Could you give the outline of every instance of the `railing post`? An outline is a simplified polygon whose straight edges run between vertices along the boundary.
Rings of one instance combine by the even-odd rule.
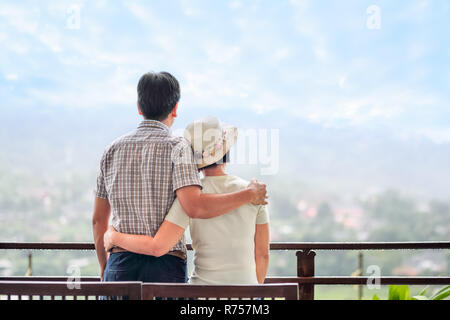
[[[363,265],[363,253],[360,251],[358,255],[358,262],[359,276],[363,276],[364,272]],[[360,285],[358,287],[358,299],[361,300],[362,300],[363,294],[363,287],[364,286]]]
[[[28,254],[28,268],[26,273],[25,276],[32,276],[32,253],[31,250]]]
[[[304,249],[306,250],[296,251],[297,261],[297,277],[313,277],[315,274],[315,261],[314,259],[316,254],[313,250]],[[314,300],[314,284],[300,284],[299,287],[299,300]]]

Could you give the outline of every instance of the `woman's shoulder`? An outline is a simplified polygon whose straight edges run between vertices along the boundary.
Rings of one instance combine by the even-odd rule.
[[[248,186],[249,182],[248,181],[237,176],[229,175],[224,176],[214,176],[204,177],[202,180],[202,184],[204,188],[203,192],[213,192],[222,193],[238,191],[244,189]]]
[[[242,190],[248,187],[249,181],[246,180],[238,176],[230,175],[229,174],[224,182],[226,184],[227,188],[234,189],[232,190],[236,191]]]

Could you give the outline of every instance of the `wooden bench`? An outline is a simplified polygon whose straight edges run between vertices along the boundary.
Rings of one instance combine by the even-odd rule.
[[[251,300],[258,299],[273,299],[298,300],[298,284],[294,283],[254,285],[196,285],[180,283],[153,283],[131,282],[99,282],[83,281],[79,282],[53,281],[0,281],[0,299],[9,300],[97,300],[101,297],[105,299],[120,299],[124,298],[132,300],[153,300],[160,299],[164,300],[181,298],[186,299],[218,299],[222,300],[239,299],[247,299]]]
[[[295,283],[273,284],[253,285],[201,285],[172,283],[142,283],[142,300],[169,299],[203,299],[207,300],[212,299],[228,300],[235,299],[248,299],[252,300],[257,299],[274,299],[297,300],[298,296],[298,285]]]
[[[113,299],[122,300],[120,299],[141,300],[141,282],[50,282],[21,281],[0,281],[0,299],[15,300],[97,300],[101,297],[106,300]]]

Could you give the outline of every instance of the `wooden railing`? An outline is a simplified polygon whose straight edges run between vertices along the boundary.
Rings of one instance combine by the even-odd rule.
[[[292,243],[270,243],[270,249],[275,251],[295,251],[297,260],[297,277],[267,277],[266,283],[299,283],[299,298],[303,300],[314,300],[314,285],[364,285],[373,278],[361,276],[324,276],[315,276],[315,261],[316,251],[329,250],[356,250],[360,251],[367,250],[437,250],[450,249],[450,241],[430,241],[426,242],[314,242]],[[94,243],[34,243],[0,242],[0,249],[11,250],[95,250]],[[402,276],[381,276],[377,279],[380,285],[397,284],[422,285],[450,285],[450,277],[446,276],[422,276],[418,277]],[[40,281],[66,281],[68,277],[0,277],[0,281],[10,280],[13,281],[33,280]],[[83,277],[80,281],[99,281],[99,277]],[[187,245],[188,250],[192,250],[191,246]]]

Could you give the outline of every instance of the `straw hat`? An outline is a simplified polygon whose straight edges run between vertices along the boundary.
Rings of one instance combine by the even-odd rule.
[[[184,132],[184,136],[191,144],[194,154],[194,158],[199,169],[215,163],[222,159],[225,155],[237,141],[237,136],[238,132],[237,128],[220,122],[216,117],[206,117],[194,121],[188,125]]]

